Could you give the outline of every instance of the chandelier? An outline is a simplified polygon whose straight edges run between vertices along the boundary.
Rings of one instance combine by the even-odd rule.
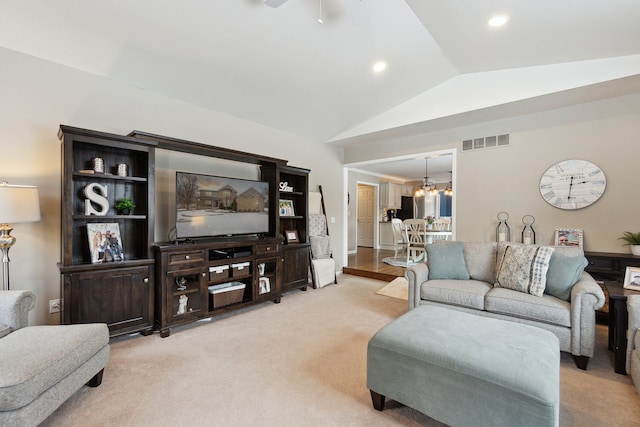
[[[439,191],[436,185],[429,180],[428,173],[428,156],[425,160],[425,175],[422,183],[422,187],[417,190],[415,194],[418,197],[423,197],[427,195],[437,195]]]
[[[444,195],[448,196],[452,196],[453,192],[452,187],[452,171],[449,171],[450,175],[450,180],[447,186],[444,191]]]

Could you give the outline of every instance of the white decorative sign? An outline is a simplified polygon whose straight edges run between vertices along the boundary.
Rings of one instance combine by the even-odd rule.
[[[288,185],[288,182],[280,182],[279,186],[279,190],[282,192],[293,192],[294,190],[294,188],[293,187]]]
[[[84,188],[84,193],[87,198],[85,201],[85,215],[107,216],[109,208],[109,203],[107,197],[107,186],[96,183],[91,183]],[[98,209],[94,208],[92,202],[100,208]]]

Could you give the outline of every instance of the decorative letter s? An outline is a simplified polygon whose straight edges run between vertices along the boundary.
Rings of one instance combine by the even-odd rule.
[[[84,193],[87,198],[85,201],[85,215],[89,215],[106,216],[109,208],[109,203],[107,197],[107,189],[106,185],[101,185],[97,183],[91,183],[84,188]],[[95,209],[91,202],[95,203],[101,209]]]

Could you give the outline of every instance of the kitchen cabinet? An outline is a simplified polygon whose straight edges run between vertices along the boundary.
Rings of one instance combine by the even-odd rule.
[[[379,243],[380,249],[393,249],[394,247],[393,237],[392,222],[379,222]]]
[[[410,185],[402,185],[401,188],[401,194],[402,196],[411,197],[413,196],[413,187]]]
[[[402,186],[401,184],[391,183],[384,183],[380,185],[380,207],[383,208],[393,209],[397,209],[401,208]]]

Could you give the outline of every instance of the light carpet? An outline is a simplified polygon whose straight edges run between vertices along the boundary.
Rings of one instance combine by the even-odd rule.
[[[320,289],[297,290],[285,293],[280,304],[269,302],[239,312],[173,329],[170,337],[132,335],[111,340],[111,358],[105,370],[102,385],[95,389],[83,387],[43,423],[43,427],[60,426],[172,426],[442,426],[438,422],[412,409],[388,399],[384,412],[374,411],[366,384],[366,354],[368,340],[382,327],[407,311],[407,301],[383,297],[375,293],[382,281],[342,274],[337,285],[331,284]],[[563,353],[561,359],[561,391],[560,426],[640,426],[640,400],[629,378],[614,372],[611,352],[607,350],[607,328],[603,325],[597,325],[596,353],[586,372],[577,369],[570,355]]]
[[[384,286],[376,292],[378,294],[400,299],[407,301],[408,299],[408,284],[407,280],[403,277],[398,277]]]
[[[405,258],[384,257],[381,261],[387,264],[399,267],[407,267],[407,265],[406,258]],[[421,254],[415,261],[411,261],[407,264],[410,266],[418,264],[423,261],[423,255]]]

